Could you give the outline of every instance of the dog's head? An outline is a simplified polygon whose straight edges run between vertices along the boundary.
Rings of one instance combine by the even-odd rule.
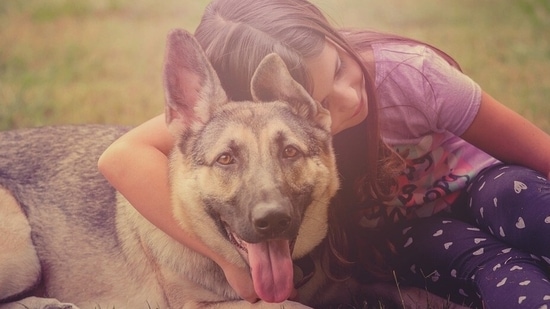
[[[277,302],[286,299],[292,288],[292,258],[302,257],[316,247],[326,235],[328,205],[338,186],[331,141],[329,112],[314,100],[301,85],[294,81],[280,57],[274,54],[268,55],[257,68],[251,83],[252,101],[235,102],[228,100],[216,74],[199,45],[190,34],[182,30],[175,30],[168,36],[165,71],[166,109],[167,125],[178,142],[171,157],[171,182],[174,205],[174,215],[184,228],[194,231],[205,243],[236,263],[246,261],[250,267],[257,294],[264,300]]]

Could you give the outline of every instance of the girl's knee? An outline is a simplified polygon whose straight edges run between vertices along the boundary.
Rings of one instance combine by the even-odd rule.
[[[499,201],[510,204],[514,202],[522,204],[532,199],[547,196],[546,201],[550,203],[550,183],[544,176],[537,172],[524,167],[511,165],[500,165],[488,169],[479,174],[469,187],[468,192],[471,198],[470,202],[473,204],[495,204]]]

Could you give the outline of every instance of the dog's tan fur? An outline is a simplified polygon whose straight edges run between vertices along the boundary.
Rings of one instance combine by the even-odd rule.
[[[170,175],[174,216],[183,228],[194,231],[207,244],[234,263],[247,268],[246,252],[240,252],[228,237],[228,233],[251,242],[261,242],[279,239],[295,240],[293,258],[302,257],[319,245],[326,234],[328,204],[339,186],[330,138],[330,116],[290,76],[281,59],[274,55],[268,56],[259,67],[251,86],[255,101],[233,102],[227,99],[214,71],[193,37],[184,31],[174,31],[168,38],[165,71],[168,126],[178,142],[170,158]],[[33,288],[32,284],[40,279],[36,270],[40,266],[45,295],[84,308],[129,308],[266,307],[303,307],[296,302],[286,301],[282,304],[250,303],[241,300],[227,283],[221,270],[214,262],[176,242],[147,221],[120,194],[103,204],[73,196],[72,191],[89,190],[95,194],[115,194],[90,164],[84,165],[79,155],[72,153],[58,154],[64,150],[83,151],[95,161],[102,148],[85,139],[89,130],[102,131],[98,127],[56,128],[54,133],[41,128],[25,132],[24,143],[35,145],[38,140],[50,140],[56,134],[59,141],[51,146],[55,151],[27,154],[24,161],[39,160],[63,172],[47,174],[42,170],[16,172],[18,179],[6,178],[0,180],[3,189],[0,222],[6,223],[8,216],[19,219],[13,222],[19,229],[8,227],[6,232],[17,244],[18,256],[28,257],[35,269],[25,271],[31,278],[13,277],[12,262],[0,261],[0,298],[12,298]],[[287,206],[283,211],[291,215],[289,227],[298,226],[295,232],[270,231],[264,235],[250,227],[255,214],[279,209],[278,200]],[[17,138],[9,132],[4,137],[10,151],[0,168],[9,169],[7,160],[23,151],[24,144],[14,149]],[[17,181],[38,177],[49,190],[38,192],[37,184],[22,188]],[[103,221],[86,221],[87,216],[100,217],[102,208],[108,209],[112,216]],[[12,244],[3,241],[1,252],[7,252],[10,257],[17,253]],[[34,304],[40,299],[28,298],[3,306],[10,308],[26,302]],[[78,174],[92,174],[94,182],[84,184]],[[226,164],[218,158],[225,155],[232,156],[236,164]],[[68,144],[70,134],[79,139],[79,144]],[[106,145],[117,136],[118,132],[107,138]],[[59,194],[59,205],[54,202],[53,194]],[[40,259],[40,264],[31,258],[35,255]],[[52,301],[44,298],[44,307]],[[64,173],[72,175],[62,180]],[[8,282],[13,288],[4,288]]]

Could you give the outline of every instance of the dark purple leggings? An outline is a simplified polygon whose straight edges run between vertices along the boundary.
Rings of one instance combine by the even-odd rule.
[[[549,279],[550,249],[550,182],[542,175],[524,167],[507,165],[499,165],[483,171],[472,183],[463,196],[464,202],[453,205],[455,210],[449,217],[441,215],[405,222],[391,229],[389,236],[398,249],[393,261],[397,276],[402,282],[422,288],[458,303],[481,308],[483,303],[484,308],[550,308],[550,283]]]

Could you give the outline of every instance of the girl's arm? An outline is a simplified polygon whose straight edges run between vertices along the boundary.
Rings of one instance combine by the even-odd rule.
[[[166,127],[164,115],[160,115],[129,131],[117,140],[103,153],[98,162],[98,167],[100,171],[106,178],[141,214],[157,227],[181,243],[214,260],[223,270],[229,283],[242,298],[248,301],[253,302],[257,300],[249,272],[230,263],[200,241],[198,237],[189,231],[183,231],[172,215],[168,179],[168,155],[174,145],[174,140]]]
[[[478,113],[470,126],[461,137],[465,140],[496,158],[506,163],[522,165],[543,173],[550,179],[550,136],[530,122],[521,116],[497,101],[483,91],[481,103]]]

